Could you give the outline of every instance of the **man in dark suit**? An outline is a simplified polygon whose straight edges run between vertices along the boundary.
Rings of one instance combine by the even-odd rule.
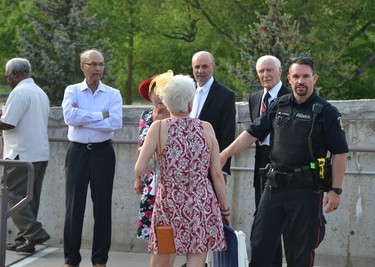
[[[221,84],[214,79],[213,75],[215,68],[215,61],[213,55],[206,51],[199,51],[192,56],[192,69],[195,80],[197,84],[197,88],[190,117],[197,118],[201,120],[207,121],[212,125],[221,151],[227,147],[235,139],[235,116],[236,112],[235,103],[235,93],[230,89]],[[229,158],[223,168],[223,174],[226,182],[227,175],[230,175],[230,165],[231,159]],[[208,177],[212,183],[212,180],[211,176],[209,172]],[[185,267],[185,264],[181,267]]]
[[[264,89],[253,93],[249,98],[249,109],[251,121],[253,121],[262,114],[262,111],[265,111],[266,107],[275,99],[283,95],[291,93],[291,89],[284,86],[281,81],[281,77],[282,69],[280,60],[273,56],[267,55],[261,57],[257,60],[256,69],[260,82]],[[270,149],[270,144],[269,135],[262,141],[258,141],[256,144],[255,158],[254,177],[253,183],[255,190],[255,203],[257,208],[262,194],[264,182],[260,176],[259,172],[259,168],[264,168],[270,161],[269,157]],[[273,266],[282,267],[282,256],[281,241],[278,249],[273,261]],[[284,245],[286,242],[285,233],[284,235]],[[287,256],[288,263],[290,263],[289,256]]]
[[[194,77],[197,83],[197,89],[193,104],[192,112],[190,114],[191,117],[198,118],[202,120],[207,121],[212,124],[221,151],[227,147],[235,138],[235,116],[236,112],[235,103],[235,93],[223,85],[216,81],[213,77],[215,66],[215,61],[213,55],[206,51],[201,51],[194,54],[192,58],[192,68]],[[230,175],[230,157],[223,168],[224,177],[226,178],[226,175]]]
[[[251,121],[253,121],[262,114],[262,106],[267,93],[269,94],[267,105],[280,96],[291,93],[291,90],[282,84],[281,77],[282,70],[280,61],[274,56],[267,55],[260,57],[257,61],[256,68],[259,80],[264,89],[253,93],[249,98],[249,112]],[[263,187],[259,173],[259,168],[265,167],[269,162],[269,152],[270,152],[269,135],[261,142],[256,142],[255,165],[254,175],[255,201],[256,207],[258,207]]]

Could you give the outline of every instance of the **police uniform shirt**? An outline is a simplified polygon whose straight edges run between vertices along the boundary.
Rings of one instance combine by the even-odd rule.
[[[312,134],[312,138],[317,135],[321,135],[324,141],[322,145],[324,149],[330,151],[331,154],[339,154],[348,152],[348,148],[344,131],[341,119],[341,115],[335,107],[329,104],[324,106],[322,112],[317,116]],[[269,134],[271,134],[271,147],[273,143],[273,125],[279,105],[280,100],[285,98],[281,97],[270,104],[265,113],[254,121],[247,130],[251,135],[261,140],[265,138]],[[312,104],[316,102],[319,97],[314,90],[312,95],[304,102],[298,105],[294,100],[293,94],[289,95],[292,99],[291,105],[293,110],[293,116],[301,116],[298,111],[301,110],[306,110],[306,106],[312,106]],[[307,135],[306,138],[306,145],[307,143]]]

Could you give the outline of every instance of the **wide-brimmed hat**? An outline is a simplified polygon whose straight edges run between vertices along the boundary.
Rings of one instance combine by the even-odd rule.
[[[150,78],[143,81],[139,84],[139,92],[142,97],[148,101],[151,101],[149,97],[149,93],[150,89],[149,87],[152,80],[156,77],[160,75],[161,74],[156,74]],[[153,88],[155,85],[154,83]]]

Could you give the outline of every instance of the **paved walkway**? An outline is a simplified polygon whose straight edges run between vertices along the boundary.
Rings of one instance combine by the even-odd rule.
[[[10,251],[6,251],[6,267],[61,267],[63,264],[63,248],[54,247],[40,246],[36,246],[37,251],[32,255],[23,254]],[[108,267],[149,267],[149,255],[146,253],[138,253],[124,252],[110,251],[109,260],[107,264]],[[92,267],[90,256],[91,250],[81,250],[82,260],[80,267]],[[185,256],[178,256],[176,258],[174,266],[179,267],[185,262]]]
[[[11,251],[6,251],[6,267],[61,267],[63,264],[63,249],[60,247],[50,247],[43,245],[37,245],[35,253],[31,255],[19,253]],[[128,252],[110,251],[109,260],[107,264],[108,267],[149,267],[149,253],[136,253]],[[86,249],[81,249],[82,261],[79,267],[92,267],[90,256],[91,251]],[[185,256],[177,256],[175,262],[174,267],[180,267],[185,261]],[[285,263],[283,267],[287,266]]]

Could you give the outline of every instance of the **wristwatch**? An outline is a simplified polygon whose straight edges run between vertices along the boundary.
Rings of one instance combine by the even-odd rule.
[[[332,186],[331,191],[333,191],[337,194],[340,195],[342,193],[342,189],[341,188],[337,188],[333,187]]]

